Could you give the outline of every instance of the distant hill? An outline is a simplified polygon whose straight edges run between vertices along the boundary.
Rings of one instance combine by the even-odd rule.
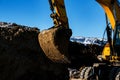
[[[92,37],[87,37],[75,36],[77,37],[72,37],[69,39],[73,42],[75,42],[80,43],[85,45],[89,44],[93,44],[101,46],[102,45],[106,43],[108,41],[105,39]]]

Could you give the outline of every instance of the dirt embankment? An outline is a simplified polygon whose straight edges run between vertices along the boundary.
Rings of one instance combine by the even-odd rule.
[[[69,54],[71,58],[71,62],[70,67],[78,69],[82,66],[86,66],[84,65],[89,66],[96,62],[99,62],[97,58],[97,55],[100,55],[102,52],[103,46],[94,45],[90,44],[91,45],[86,45],[74,42],[70,42],[69,49]]]
[[[71,64],[67,64],[55,63],[51,61],[46,57],[38,43],[38,33],[40,32],[39,29],[35,28],[32,28],[15,24],[2,23],[0,23],[0,32],[0,80],[68,80],[69,78],[69,76],[67,68],[69,67],[76,68],[89,63],[92,63],[97,60],[96,59],[95,55],[100,54],[97,52],[100,52],[102,48],[99,46],[92,46],[94,45],[84,46],[84,45],[72,42],[70,42],[69,47],[69,53],[71,60],[72,63]],[[5,26],[3,28],[3,25],[7,25]]]

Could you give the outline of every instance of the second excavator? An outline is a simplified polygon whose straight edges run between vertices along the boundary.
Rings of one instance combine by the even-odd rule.
[[[106,20],[106,27],[107,39],[107,43],[105,45],[101,54],[97,56],[99,61],[101,62],[91,64],[91,66],[86,66],[79,68],[81,69],[75,72],[77,73],[73,75],[77,76],[77,78],[74,77],[70,79],[72,80],[76,79],[77,80],[120,80],[120,4],[118,0],[96,0],[103,8],[105,12]]]

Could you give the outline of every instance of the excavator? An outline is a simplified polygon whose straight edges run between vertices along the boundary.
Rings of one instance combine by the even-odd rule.
[[[101,54],[97,56],[99,62],[91,64],[92,65],[80,67],[80,69],[76,71],[75,72],[75,73],[70,75],[70,80],[120,80],[120,42],[120,2],[117,0],[96,0],[102,7],[104,10],[106,18],[106,28],[107,38],[107,42],[105,45]],[[49,0],[50,6],[50,8],[52,12],[52,14],[50,15],[53,20],[54,26],[46,30],[41,31],[38,36],[39,43],[42,49],[45,54],[51,61],[56,62],[68,64],[72,63],[71,62],[69,55],[68,49],[69,47],[70,38],[72,34],[72,30],[69,27],[69,25],[65,7],[64,0]]]
[[[100,62],[91,64],[91,66],[84,66],[80,68],[81,69],[72,73],[70,77],[72,78],[69,80],[120,80],[120,2],[117,0],[96,0],[101,6],[104,10],[106,19],[106,30],[105,30],[107,34],[107,43],[105,45],[101,54],[97,56],[97,57]]]

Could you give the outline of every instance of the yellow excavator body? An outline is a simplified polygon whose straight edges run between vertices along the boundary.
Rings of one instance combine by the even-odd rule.
[[[105,61],[106,59],[107,58],[105,57],[110,56],[110,46],[108,42],[104,47],[102,54],[102,57]]]
[[[115,45],[116,41],[116,36],[118,32],[117,33],[117,29],[119,26],[118,27],[120,20],[120,6],[118,2],[118,0],[97,0],[97,1],[103,8],[105,12],[107,17],[109,20],[111,27],[110,26],[111,30],[111,34],[113,34],[113,38],[111,35],[107,35],[111,37],[112,37],[110,42],[109,39],[107,44],[106,42],[106,46],[105,44],[102,54],[102,58],[105,60],[109,60],[107,61],[113,62],[118,61],[118,60],[120,57],[120,56],[116,55],[119,54],[120,54],[120,52],[116,54],[115,47],[116,49]],[[109,25],[108,23],[107,25]]]

